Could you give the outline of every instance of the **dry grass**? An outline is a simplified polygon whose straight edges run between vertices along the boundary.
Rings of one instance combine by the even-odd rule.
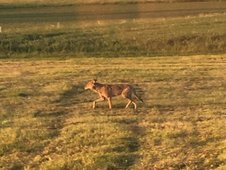
[[[53,1],[49,0],[0,0],[0,5],[3,4],[7,4],[20,5],[18,6],[26,4],[27,5],[33,4],[38,5],[66,5],[83,4],[116,4],[137,3],[164,3],[183,2],[197,2],[194,0],[85,0],[87,1],[81,0],[57,0]],[[226,1],[224,0],[203,0],[200,2],[207,1],[214,1],[219,2]]]
[[[53,1],[49,0],[0,0],[0,3],[15,4],[29,4],[33,3],[38,4],[85,4],[102,3],[100,4],[107,3],[135,3],[140,2],[138,3],[147,2],[169,2],[169,0],[89,0],[83,1],[85,0],[57,0]]]
[[[169,57],[149,58],[99,58],[59,60],[1,60],[0,66],[0,169],[109,169],[224,169],[226,165],[226,147],[225,122],[226,102],[225,98],[226,92],[226,55],[212,56]],[[136,85],[139,95],[143,96],[145,104],[140,104],[137,113],[131,109],[125,110],[123,106],[127,103],[123,99],[117,98],[113,100],[113,110],[107,110],[107,103],[100,103],[95,111],[90,108],[92,101],[98,96],[88,91],[84,91],[83,87],[86,81],[96,77],[102,82],[128,82]]]
[[[101,4],[104,3],[125,3],[129,2],[133,3],[138,2],[165,2],[184,1],[182,0],[85,0],[87,1],[79,0],[57,0],[53,1],[49,0],[0,0],[0,3],[6,3],[13,4],[17,3],[18,4],[27,4],[31,3],[42,4],[73,4],[82,3],[82,4],[101,3]]]

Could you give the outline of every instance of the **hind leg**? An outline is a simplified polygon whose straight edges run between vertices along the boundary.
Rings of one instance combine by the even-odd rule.
[[[134,105],[134,109],[137,109],[137,107],[136,103],[132,100],[132,95],[131,90],[128,86],[128,88],[124,89],[121,95],[123,96],[121,97],[128,99],[129,100],[125,108],[128,108],[131,103]]]
[[[129,106],[132,102],[133,101],[129,100],[125,108],[128,108]]]
[[[131,96],[130,94],[129,96],[129,89],[127,88],[123,90],[121,94],[122,97],[129,100],[125,108],[128,108],[129,106],[132,102],[131,98],[130,100]]]
[[[130,98],[125,108],[128,108],[131,103],[134,105],[134,109],[136,110],[137,109],[137,105],[134,101],[133,102]]]
[[[132,101],[133,106],[134,104],[134,108],[136,111],[137,107],[137,104],[136,103]]]

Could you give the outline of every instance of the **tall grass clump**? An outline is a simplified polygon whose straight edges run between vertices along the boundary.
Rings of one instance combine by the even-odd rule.
[[[105,36],[100,33],[85,33],[81,35],[76,32],[70,33],[63,32],[61,33],[28,34],[12,35],[0,35],[0,57],[27,56],[43,56],[53,55],[96,56],[103,56],[107,57],[118,56],[140,56],[169,55],[182,55],[201,54],[205,54],[226,53],[226,34],[205,34],[183,35],[174,37],[166,38],[159,39],[154,37],[150,37],[150,39],[144,39],[137,37],[130,37],[126,38]]]

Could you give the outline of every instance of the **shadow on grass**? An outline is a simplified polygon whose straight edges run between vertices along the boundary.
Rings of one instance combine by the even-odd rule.
[[[112,153],[107,153],[102,156],[98,157],[96,161],[95,162],[94,169],[101,169],[112,170],[125,169],[129,169],[133,164],[134,166],[135,161],[139,158],[137,154],[129,153],[130,154],[125,153],[117,154],[119,155]]]
[[[36,117],[58,117],[66,114],[66,112],[54,111],[56,112],[48,111],[37,111],[33,113],[33,116]]]
[[[224,102],[210,102],[208,103],[193,103],[195,104],[189,103],[185,103],[169,104],[147,104],[146,103],[145,108],[150,109],[157,109],[160,113],[164,113],[169,111],[182,110],[192,108],[198,108],[196,107],[203,108],[213,108],[217,107],[226,108]]]
[[[120,138],[118,139],[119,143],[118,141],[118,146],[115,147],[110,151],[120,153],[126,152],[124,153],[129,153],[138,151],[138,150],[140,146],[138,139],[135,137],[123,137],[125,138]]]
[[[125,137],[118,138],[116,139],[112,142],[114,147],[110,148],[108,148],[104,154],[96,159],[95,166],[98,170],[98,168],[103,169],[130,169],[136,162],[140,157],[137,152],[140,148],[140,144],[139,139],[143,133],[139,133],[144,130],[142,129],[137,125],[138,121],[136,119],[126,118],[122,118],[124,119],[116,120],[115,123],[119,124],[126,133]]]
[[[54,102],[61,104],[59,105],[64,106],[71,106],[77,104],[82,102],[80,101],[86,101],[87,95],[83,95],[84,91],[85,92],[84,88],[83,83],[79,83],[79,84],[74,85],[69,89],[63,92],[58,100]]]

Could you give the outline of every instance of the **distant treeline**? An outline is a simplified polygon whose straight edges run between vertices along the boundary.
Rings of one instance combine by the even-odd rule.
[[[208,54],[226,53],[226,34],[191,34],[168,38],[149,38],[151,37],[143,38],[126,36],[126,37],[115,36],[110,34],[104,35],[98,32],[74,32],[41,33],[21,34],[0,34],[0,57],[3,58],[17,57],[56,56],[98,56],[109,57],[132,56],[151,56],[174,55]]]

